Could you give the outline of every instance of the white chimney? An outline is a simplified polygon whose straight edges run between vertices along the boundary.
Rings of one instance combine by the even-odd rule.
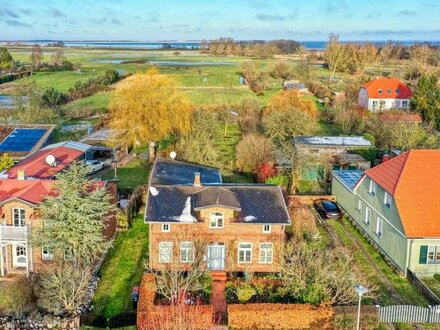
[[[25,170],[18,170],[17,173],[17,179],[20,180],[25,180],[26,176],[25,175]]]

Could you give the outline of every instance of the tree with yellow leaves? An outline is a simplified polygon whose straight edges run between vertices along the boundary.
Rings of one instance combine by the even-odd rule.
[[[129,145],[134,146],[146,143],[150,143],[150,160],[155,157],[151,147],[155,145],[155,142],[173,134],[178,135],[190,130],[191,122],[192,106],[183,94],[177,90],[176,85],[173,80],[161,74],[156,70],[152,69],[145,73],[133,75],[122,82],[117,88],[111,100],[110,107],[110,128],[126,132],[120,136]]]
[[[288,91],[283,91],[271,97],[266,108],[264,112],[264,116],[279,112],[286,113],[292,108],[296,108],[306,113],[313,118],[318,118],[318,112],[315,104],[312,100],[301,98],[295,90],[286,90]]]

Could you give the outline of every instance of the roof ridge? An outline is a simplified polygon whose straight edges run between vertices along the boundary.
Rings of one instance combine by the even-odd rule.
[[[413,150],[409,150],[407,153],[407,156],[400,172],[400,174],[397,182],[396,183],[393,193],[393,197],[398,198],[397,193],[400,184],[405,173],[407,167],[409,163],[409,160],[412,154],[413,154]]]
[[[365,171],[364,174],[368,176],[369,173],[375,171],[377,169],[382,167],[386,165],[391,161],[395,162],[396,160],[397,159],[406,155],[410,152],[408,151],[405,152],[401,154],[396,157],[392,158],[389,160],[371,168]],[[405,161],[406,163],[406,160]]]

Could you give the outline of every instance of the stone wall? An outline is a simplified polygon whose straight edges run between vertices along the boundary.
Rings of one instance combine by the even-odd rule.
[[[79,316],[69,318],[65,318],[57,317],[49,315],[43,315],[37,314],[24,318],[20,319],[12,318],[0,318],[0,329],[9,329],[13,330],[17,329],[37,329],[41,330],[52,329],[57,329],[80,330],[80,320]]]

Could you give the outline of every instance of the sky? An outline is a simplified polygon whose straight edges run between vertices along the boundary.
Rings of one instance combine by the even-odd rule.
[[[423,40],[436,41],[440,40],[440,0],[247,0],[92,0],[0,0],[0,40],[135,40],[140,41],[213,39],[222,36],[228,36],[238,40],[257,39],[277,39],[284,38],[302,41],[318,41],[327,39],[328,34],[332,32],[340,35],[341,40]]]

